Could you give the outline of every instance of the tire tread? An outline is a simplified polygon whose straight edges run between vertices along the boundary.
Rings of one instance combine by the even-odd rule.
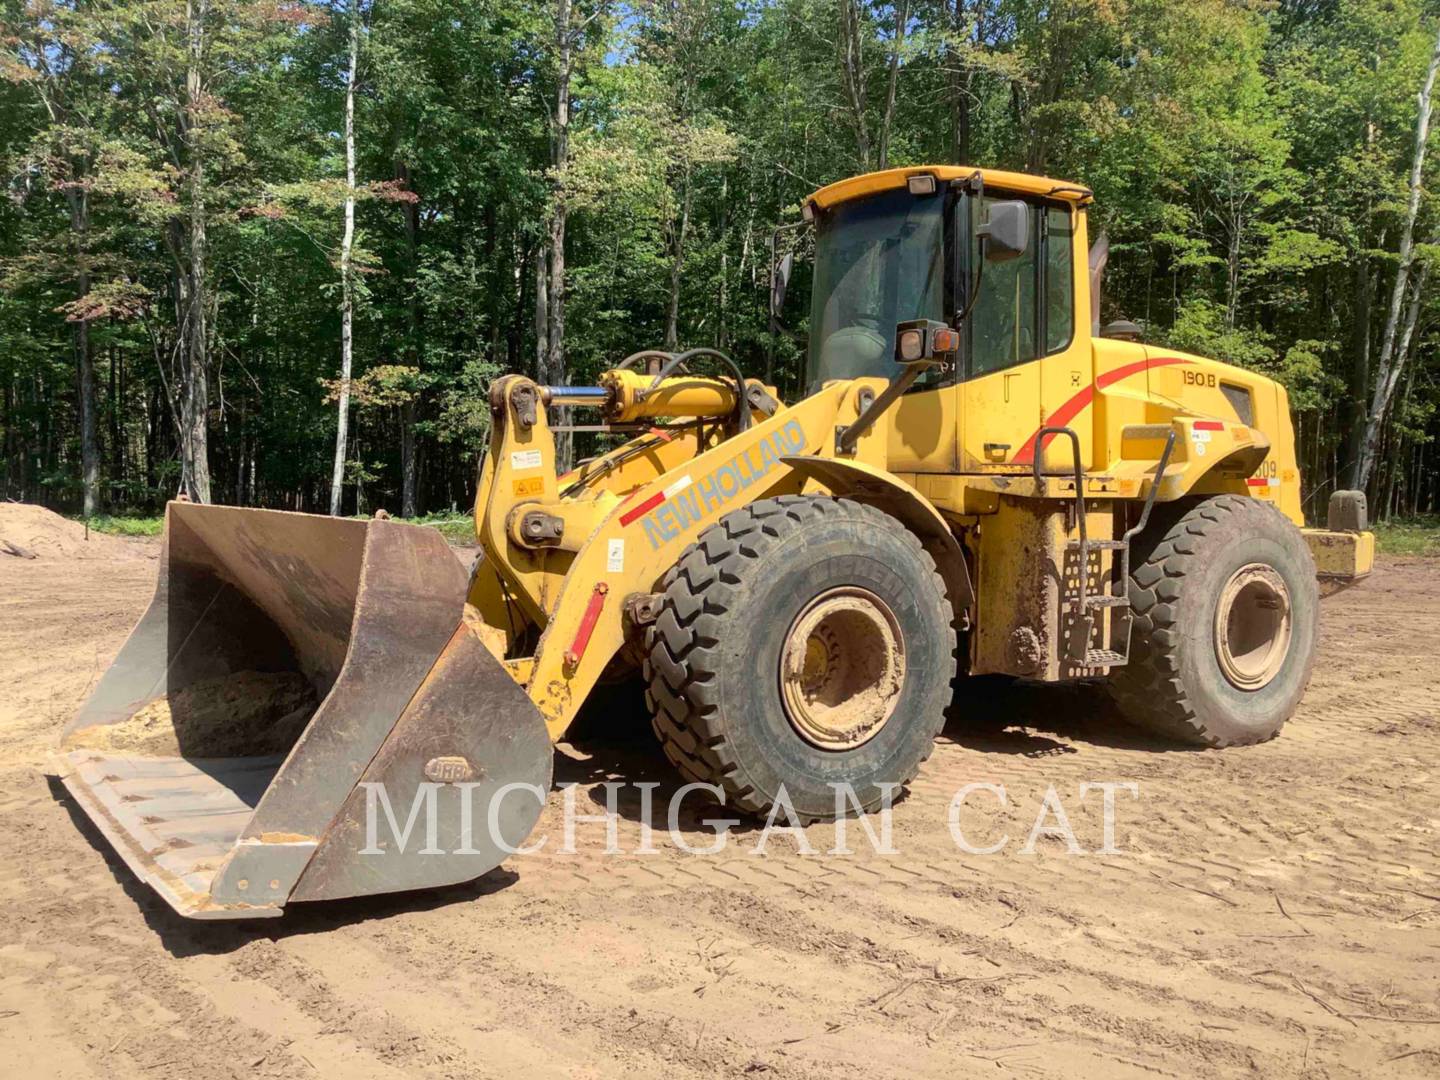
[[[1251,497],[1224,494],[1196,503],[1175,505],[1146,531],[1155,542],[1132,569],[1129,592],[1133,617],[1129,663],[1115,672],[1109,681],[1110,691],[1122,712],[1134,722],[1165,739],[1213,748],[1257,744],[1276,737],[1280,726],[1267,733],[1222,736],[1207,729],[1180,675],[1181,651],[1185,642],[1177,605],[1188,578],[1201,568],[1206,539],[1238,518],[1250,515],[1279,515],[1276,509]]]
[[[939,597],[946,597],[943,581],[918,539],[894,518],[865,504],[830,496],[785,495],[761,500],[727,514],[705,530],[662,579],[664,597],[660,616],[647,629],[643,673],[653,728],[666,756],[688,782],[713,784],[725,791],[726,803],[754,815],[766,815],[772,803],[740,779],[741,765],[722,727],[714,651],[720,646],[729,615],[753,567],[765,554],[813,522],[832,516],[861,517],[867,525],[903,536],[927,568]],[[925,754],[899,782],[907,785],[928,757],[945,720],[937,714]],[[955,650],[953,619],[946,619],[950,635],[948,654],[953,666]]]

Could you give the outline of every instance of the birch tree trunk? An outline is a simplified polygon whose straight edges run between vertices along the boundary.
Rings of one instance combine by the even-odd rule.
[[[407,352],[409,365],[418,372],[421,364],[421,318],[417,284],[418,264],[419,198],[404,204],[406,267],[410,284],[407,290],[407,311],[408,333]],[[401,513],[405,518],[418,515],[419,455],[415,427],[420,413],[419,388],[400,406],[402,491]],[[407,164],[397,163],[396,178],[413,192],[412,177]]]
[[[1396,348],[1402,308],[1414,259],[1413,233],[1419,207],[1423,171],[1430,126],[1433,90],[1440,63],[1440,33],[1437,37],[1423,86],[1419,94],[1415,144],[1409,181],[1409,191],[1398,251],[1399,262],[1376,366],[1376,383],[1366,423],[1365,435],[1356,472],[1356,487],[1367,490],[1379,455],[1385,418],[1404,367],[1406,350]]]
[[[951,28],[951,39],[945,47],[950,74],[952,114],[952,164],[968,164],[970,155],[971,95],[973,72],[968,57],[960,53],[955,44],[966,29],[965,21],[966,15],[965,0],[954,0]]]
[[[882,119],[876,167],[882,170],[889,167],[889,156],[890,138],[897,93],[898,76],[901,54],[904,45],[909,15],[909,0],[895,0],[895,26],[889,65],[886,101]]]
[[[685,250],[692,204],[691,166],[687,160],[683,172],[683,188],[680,217],[675,229],[669,284],[669,294],[663,348],[669,352],[678,349],[678,315]]]
[[[863,31],[858,0],[839,0],[839,31],[838,39],[841,80],[855,133],[857,162],[862,169],[870,169],[871,144],[866,117],[867,91],[863,52]]]
[[[344,206],[344,225],[340,257],[341,293],[341,374],[338,401],[337,436],[332,474],[329,511],[332,516],[340,515],[344,481],[353,358],[353,314],[354,306],[352,264],[354,237],[356,174],[355,160],[354,99],[358,62],[360,26],[360,0],[351,0],[349,7],[349,49],[345,104],[346,196]]]
[[[729,178],[727,174],[722,176],[720,200],[721,215],[719,233],[721,240],[719,267],[717,332],[716,336],[717,348],[724,350],[727,344],[728,310],[729,243],[730,223]]]
[[[548,250],[549,260],[548,309],[543,358],[538,374],[541,384],[564,385],[568,383],[564,342],[565,302],[565,246],[567,211],[563,174],[569,155],[570,98],[574,36],[571,24],[571,0],[555,0],[554,20],[556,59],[556,85],[551,138],[551,164],[557,178],[549,225]],[[562,472],[569,469],[573,443],[572,432],[555,432],[557,467]],[[568,410],[562,409],[557,411],[562,423],[568,418]]]
[[[1245,221],[1244,212],[1232,198],[1226,227],[1228,232],[1227,255],[1226,311],[1225,322],[1226,330],[1234,330],[1237,321],[1240,286],[1241,258],[1241,247]]]
[[[542,240],[538,245],[535,255],[535,265],[534,325],[536,339],[535,366],[534,370],[537,381],[543,381],[548,358],[548,336],[549,304],[548,293],[549,259],[546,243]]]
[[[186,7],[187,42],[186,105],[182,122],[189,161],[187,184],[189,201],[187,258],[183,276],[183,318],[180,330],[183,361],[180,419],[181,469],[181,490],[194,502],[208,503],[211,497],[208,461],[208,330],[207,233],[205,156],[200,118],[205,108],[203,78],[208,0],[188,0]]]
[[[74,338],[77,366],[82,475],[83,514],[87,519],[100,511],[100,456],[98,436],[98,392],[88,317],[77,321],[74,327]],[[70,228],[72,252],[76,270],[76,297],[85,297],[92,289],[88,249],[89,205],[86,191],[77,184],[67,188],[66,194],[70,212]]]
[[[1429,263],[1421,265],[1415,276],[1415,281],[1402,332],[1396,352],[1399,358],[1408,359],[1413,353],[1413,338],[1423,300],[1423,295],[1430,271]],[[1438,242],[1433,237],[1428,243]]]

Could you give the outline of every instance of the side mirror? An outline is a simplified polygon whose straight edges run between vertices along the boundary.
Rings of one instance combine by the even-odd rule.
[[[769,311],[772,321],[778,318],[782,311],[789,280],[793,269],[794,259],[793,253],[788,253],[772,266],[770,294],[770,306]]]
[[[995,202],[989,206],[989,220],[978,228],[977,235],[983,239],[985,249],[984,256],[987,262],[1001,262],[1013,260],[1024,254],[1027,249],[1030,232],[1030,208],[1025,202],[1017,200]]]

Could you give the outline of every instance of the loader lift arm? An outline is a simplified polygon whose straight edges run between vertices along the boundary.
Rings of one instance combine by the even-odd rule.
[[[699,533],[736,505],[819,486],[896,510],[934,552],[958,608],[968,611],[972,595],[960,547],[943,518],[917,492],[884,471],[884,431],[872,427],[886,392],[934,361],[934,343],[928,341],[920,364],[908,364],[894,383],[872,378],[834,384],[794,406],[764,411],[774,395],[754,382],[747,385],[748,422],[732,421],[725,434],[703,443],[693,431],[645,456],[651,472],[644,482],[599,465],[577,499],[548,494],[554,471],[554,443],[543,410],[529,411],[531,401],[578,400],[571,390],[541,388],[516,375],[497,382],[491,442],[475,506],[479,536],[494,564],[541,632],[530,663],[524,665],[526,684],[554,739],[562,736],[587,694],[635,629],[625,618],[626,599],[652,594],[661,578]],[[665,416],[727,417],[738,396],[733,383],[668,374],[646,377],[628,369],[606,373],[601,383],[609,392],[599,406],[608,418],[620,422]],[[532,513],[564,521],[561,543],[535,542],[513,526]],[[486,624],[509,633],[508,615],[472,588],[471,601]],[[857,432],[846,456],[822,434],[841,427]]]

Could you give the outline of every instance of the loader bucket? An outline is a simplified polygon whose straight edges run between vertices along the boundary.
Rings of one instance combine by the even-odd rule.
[[[408,524],[176,503],[168,505],[159,579],[153,601],[89,699],[64,731],[52,771],[130,868],[184,915],[201,919],[279,915],[287,903],[433,887],[471,880],[497,865],[532,830],[551,779],[552,751],[542,718],[528,696],[464,622],[467,575],[439,532]]]

